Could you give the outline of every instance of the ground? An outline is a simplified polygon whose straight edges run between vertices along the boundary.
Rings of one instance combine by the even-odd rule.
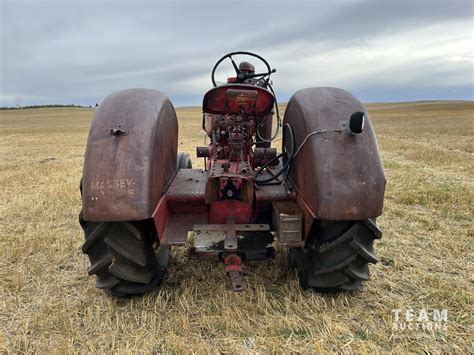
[[[368,104],[374,125],[388,182],[383,216],[377,221],[385,235],[375,244],[381,261],[371,268],[372,278],[358,292],[333,295],[323,295],[301,290],[294,272],[288,268],[284,251],[279,251],[275,261],[246,265],[250,275],[244,278],[249,289],[242,293],[230,292],[227,278],[221,264],[189,263],[182,251],[176,251],[164,285],[155,292],[128,300],[114,299],[94,287],[95,279],[87,276],[88,259],[80,251],[83,235],[77,219],[81,206],[79,188],[86,138],[94,109],[72,108],[9,110],[0,113],[0,352],[112,352],[183,352],[287,352],[354,351],[358,352],[389,351],[472,352],[472,286],[474,163],[474,102],[450,102]],[[177,109],[180,126],[179,150],[188,152],[194,157],[194,146],[203,145],[204,134],[200,132],[201,116],[199,107]],[[416,325],[420,312],[426,309],[431,321],[433,309],[447,312],[447,323],[441,321],[443,328],[430,331],[420,329],[396,330],[393,326]],[[405,314],[413,309],[414,321],[407,321]],[[195,167],[203,163],[194,159]],[[399,323],[394,317],[400,311]]]

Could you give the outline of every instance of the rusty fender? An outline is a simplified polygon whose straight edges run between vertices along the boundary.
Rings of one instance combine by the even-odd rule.
[[[309,133],[317,131],[337,129],[341,130],[310,136],[295,159],[291,169],[290,178],[296,189],[299,196],[315,218],[327,220],[359,220],[379,216],[382,212],[386,181],[373,128],[367,110],[354,96],[345,90],[334,88],[308,88],[296,92],[289,101],[284,116],[284,123],[289,123],[293,128],[297,148]],[[349,134],[344,130],[348,128],[350,115],[358,111],[365,112],[365,125],[362,134]],[[289,148],[288,138],[284,143]]]
[[[130,89],[116,92],[106,97],[94,114],[86,149],[83,172],[82,197],[84,219],[91,221],[143,220],[151,217],[154,209],[163,191],[176,172],[178,125],[175,110],[168,97],[160,91],[147,89]]]

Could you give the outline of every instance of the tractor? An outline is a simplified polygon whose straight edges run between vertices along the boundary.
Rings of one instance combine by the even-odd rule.
[[[172,248],[185,247],[190,260],[220,262],[228,274],[232,291],[245,290],[242,274],[244,262],[269,260],[275,257],[275,247],[287,254],[290,266],[296,270],[301,287],[319,292],[355,291],[369,278],[369,265],[377,262],[373,244],[382,234],[375,220],[381,215],[386,181],[371,120],[365,107],[349,92],[338,88],[316,87],[299,90],[291,97],[281,118],[271,76],[275,71],[263,57],[250,52],[239,51],[226,54],[213,66],[211,77],[212,87],[204,96],[202,106],[202,127],[210,143],[196,149],[196,155],[204,161],[204,169],[193,169],[189,153],[178,153],[178,119],[170,99],[162,91],[147,89],[129,89],[115,92],[105,98],[95,111],[88,138],[81,183],[82,209],[79,217],[85,236],[82,251],[91,259],[88,274],[96,276],[96,286],[120,298],[152,291],[161,284],[170,261]],[[236,73],[223,82],[216,81],[216,73],[224,62]],[[243,56],[248,60],[237,65],[234,58]],[[280,153],[271,144],[282,140]],[[263,69],[256,72],[254,61]]]

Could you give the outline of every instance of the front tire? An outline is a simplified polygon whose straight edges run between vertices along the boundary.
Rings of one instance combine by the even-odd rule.
[[[178,153],[177,158],[177,168],[180,169],[192,169],[192,162],[188,153],[180,152],[182,153]]]
[[[290,249],[290,255],[291,263],[296,266],[301,286],[305,289],[312,289],[318,292],[331,293],[342,291],[354,291],[360,288],[362,281],[369,280],[369,264],[376,264],[377,258],[373,247],[374,239],[381,239],[382,233],[372,219],[356,221],[315,221],[309,237],[306,249]]]

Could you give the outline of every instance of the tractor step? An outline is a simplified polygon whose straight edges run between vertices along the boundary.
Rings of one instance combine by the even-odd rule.
[[[164,230],[163,236],[161,240],[161,245],[172,246],[184,246],[188,237],[188,232],[193,231],[193,226],[197,223],[203,224],[207,223],[208,218],[207,213],[202,213],[200,214],[171,214]]]
[[[165,193],[161,198],[155,210],[153,216],[160,240],[161,245],[172,246],[182,246],[186,243],[188,232],[193,229],[194,224],[204,224],[208,222],[207,207],[205,203],[205,188],[207,180],[207,171],[200,169],[179,169],[176,174]]]

